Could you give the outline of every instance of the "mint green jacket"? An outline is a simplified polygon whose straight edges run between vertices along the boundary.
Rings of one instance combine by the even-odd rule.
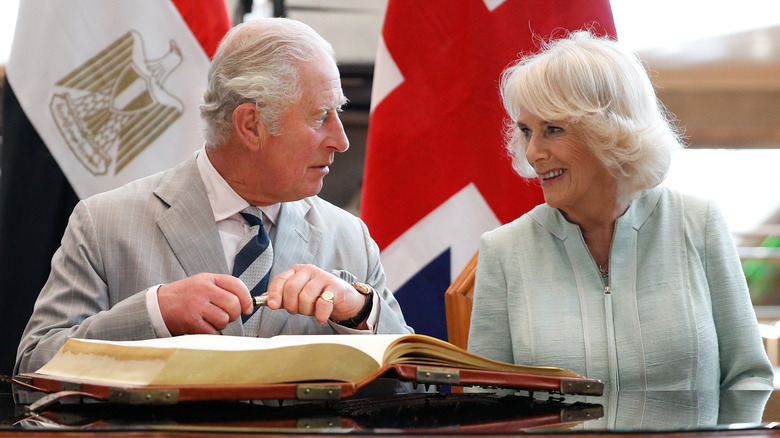
[[[468,350],[495,360],[526,365],[562,367],[605,383],[605,390],[653,390],[772,389],[773,370],[765,352],[738,255],[725,221],[714,203],[659,187],[645,191],[617,221],[610,256],[610,288],[605,287],[578,226],[566,221],[558,210],[542,204],[513,222],[482,235],[477,271]]]

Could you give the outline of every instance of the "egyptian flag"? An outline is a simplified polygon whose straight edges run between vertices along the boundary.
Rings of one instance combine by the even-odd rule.
[[[198,106],[204,90],[209,60],[230,25],[225,0],[25,0],[20,3],[16,31],[6,74],[3,103],[4,133],[0,163],[0,334],[0,374],[11,374],[18,342],[39,292],[48,277],[51,257],[59,245],[70,212],[79,199],[113,188],[180,163],[202,146]]]
[[[572,30],[587,28],[599,34],[616,35],[609,0],[457,0],[389,0],[375,66],[365,172],[360,213],[381,249],[389,287],[394,290],[409,324],[418,332],[447,340],[443,294],[479,248],[480,234],[513,220],[544,201],[539,188],[515,175],[503,146],[505,116],[499,96],[500,73],[521,54],[538,50],[538,42]]]

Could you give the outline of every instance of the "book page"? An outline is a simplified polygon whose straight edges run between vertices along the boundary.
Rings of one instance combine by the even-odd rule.
[[[56,355],[36,372],[65,379],[124,385],[250,385],[272,383],[314,381],[329,381],[360,382],[376,372],[380,365],[403,364],[463,368],[554,376],[580,377],[570,371],[546,367],[527,367],[493,361],[473,354],[444,341],[424,335],[283,335],[270,338],[257,338],[216,335],[192,335],[135,341],[110,341],[70,339]]]
[[[377,363],[382,364],[385,351],[390,344],[396,340],[407,335],[374,334],[370,335],[280,335],[269,338],[260,338],[218,335],[185,335],[167,338],[161,338],[132,341],[108,341],[89,339],[79,339],[83,341],[119,345],[145,347],[186,349],[218,351],[239,351],[271,349],[290,346],[330,343],[351,346],[362,351],[375,359]]]

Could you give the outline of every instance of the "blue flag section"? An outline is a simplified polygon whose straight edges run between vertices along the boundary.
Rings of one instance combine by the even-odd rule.
[[[441,298],[441,291],[446,290],[450,283],[451,251],[448,249],[424,267],[405,284],[399,289],[395,291],[395,296],[402,307],[407,323],[413,327],[417,333],[426,334],[441,339],[447,340],[446,324],[442,326],[442,321],[446,321],[444,302]]]

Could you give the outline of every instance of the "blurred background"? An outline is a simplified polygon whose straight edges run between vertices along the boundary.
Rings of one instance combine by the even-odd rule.
[[[743,0],[738,4],[717,0],[656,0],[650,3],[631,0],[612,0],[611,4],[619,39],[637,51],[650,68],[661,99],[677,117],[687,136],[689,147],[674,158],[671,174],[665,184],[683,191],[715,199],[725,214],[740,250],[754,303],[761,318],[768,320],[780,319],[774,307],[780,305],[780,226],[780,122],[780,3],[775,0]],[[369,113],[374,60],[387,0],[226,0],[234,23],[255,16],[285,15],[308,23],[334,44],[340,66],[345,92],[350,101],[342,118],[352,145],[349,153],[338,156],[321,196],[358,214]],[[0,4],[0,78],[9,55],[14,33],[18,0],[3,0]],[[0,112],[0,148],[4,129]]]

